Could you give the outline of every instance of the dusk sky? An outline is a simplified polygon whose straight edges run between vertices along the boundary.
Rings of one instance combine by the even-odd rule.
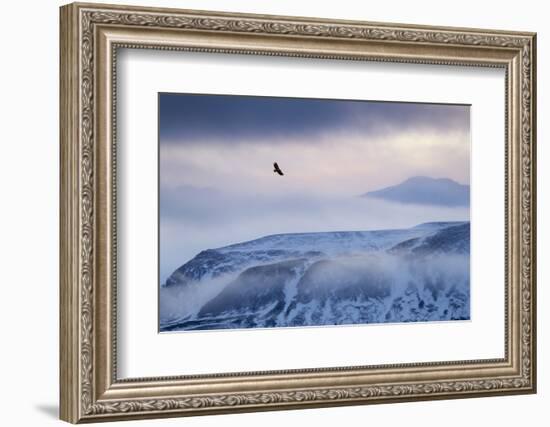
[[[203,250],[276,233],[405,227],[432,220],[469,219],[469,210],[438,207],[398,206],[394,203],[367,201],[357,196],[366,192],[397,184],[413,176],[450,178],[462,184],[469,184],[470,168],[470,106],[454,105],[209,95],[160,94],[159,98],[161,283],[175,269]],[[273,173],[272,163],[276,161],[285,173],[282,177]]]

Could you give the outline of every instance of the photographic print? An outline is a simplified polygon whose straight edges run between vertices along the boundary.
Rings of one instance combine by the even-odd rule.
[[[258,328],[301,327],[470,320],[470,105],[201,94],[159,93],[159,328],[160,332]]]

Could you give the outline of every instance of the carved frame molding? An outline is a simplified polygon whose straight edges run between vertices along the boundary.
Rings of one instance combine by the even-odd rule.
[[[535,34],[343,21],[335,22],[313,19],[84,4],[73,4],[61,7],[61,297],[61,419],[74,422],[337,405],[478,396],[505,393],[533,393],[536,387],[535,292],[536,205],[535,164]],[[116,379],[116,235],[116,154],[114,144],[116,125],[116,50],[121,47],[292,56],[339,59],[504,67],[507,73],[506,224],[507,293],[505,358],[501,360],[467,361],[373,367],[359,367],[218,375],[200,377],[148,378],[123,381]],[[209,391],[194,392],[196,383],[207,384]],[[266,378],[273,378],[272,386],[259,385]],[[284,386],[290,379],[299,386]]]

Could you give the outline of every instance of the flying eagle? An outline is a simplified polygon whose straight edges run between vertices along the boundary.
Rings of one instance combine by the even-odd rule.
[[[273,172],[279,174],[281,176],[285,175],[284,174],[280,168],[279,167],[277,163],[278,162],[274,162],[273,166],[274,168]]]

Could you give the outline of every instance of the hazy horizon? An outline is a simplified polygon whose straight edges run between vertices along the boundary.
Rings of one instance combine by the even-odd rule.
[[[160,193],[160,276],[161,284],[176,269],[201,251],[272,234],[299,232],[361,230],[408,227],[427,221],[469,220],[469,208],[457,207],[407,205],[385,201],[359,198],[360,194],[398,184],[415,175],[450,179],[469,186],[470,161],[469,106],[451,105],[204,95],[159,94]],[[274,175],[272,164],[276,161],[286,175]]]

